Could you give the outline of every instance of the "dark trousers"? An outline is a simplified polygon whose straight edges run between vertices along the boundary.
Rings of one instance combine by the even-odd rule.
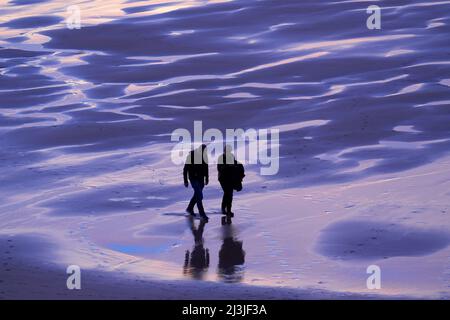
[[[203,181],[195,180],[191,180],[190,182],[193,189],[194,189],[194,193],[192,197],[188,206],[188,210],[193,210],[196,203],[200,215],[205,215],[205,213],[202,201],[203,199],[203,193],[204,183]]]
[[[219,181],[221,186],[223,190],[223,194],[222,203],[221,207],[223,212],[230,213],[231,211],[233,196],[233,185],[231,182],[223,181]]]

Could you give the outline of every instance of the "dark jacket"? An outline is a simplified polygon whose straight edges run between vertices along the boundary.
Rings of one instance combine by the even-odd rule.
[[[228,158],[230,159],[226,159],[226,156],[227,155],[223,154],[219,157],[217,166],[218,176],[218,180],[223,183],[232,183],[233,177],[233,168],[237,161],[235,159],[233,155],[229,155]]]
[[[243,165],[236,160],[233,155],[228,155],[229,159],[227,159],[225,154],[222,154],[218,160],[217,168],[218,174],[218,178],[219,182],[232,185],[239,188],[238,185],[242,183],[242,179],[243,179],[245,175]],[[242,184],[240,188],[242,190]]]
[[[201,157],[201,151],[200,154],[199,159],[201,159],[201,164],[195,164],[195,154],[199,150],[194,150],[189,153],[186,160],[183,170],[183,177],[185,182],[187,182],[189,177],[190,181],[194,180],[196,181],[200,181],[204,182],[205,178],[207,180],[209,179],[208,164],[206,160]]]

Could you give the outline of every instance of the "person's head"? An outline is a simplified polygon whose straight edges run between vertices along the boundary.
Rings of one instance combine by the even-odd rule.
[[[227,145],[224,146],[225,163],[228,164],[234,164],[234,160],[235,160],[234,156],[232,152],[232,146],[227,144]]]
[[[207,145],[205,144],[201,144],[196,150],[195,148],[194,157],[194,164],[198,164],[207,163],[208,161],[208,155],[206,149],[207,149]]]
[[[228,144],[224,146],[224,150],[223,150],[225,154],[229,154],[232,153],[232,146]]]

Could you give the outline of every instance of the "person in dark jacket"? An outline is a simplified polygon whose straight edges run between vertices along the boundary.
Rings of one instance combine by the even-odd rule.
[[[197,205],[198,210],[201,217],[207,222],[208,218],[205,213],[202,201],[203,197],[203,187],[209,183],[208,162],[206,150],[206,145],[202,144],[200,147],[190,152],[186,159],[186,161],[183,170],[184,185],[187,187],[189,186],[189,181],[194,191],[194,193],[186,210],[190,215],[195,216],[194,210],[194,206]]]
[[[232,152],[231,146],[226,145],[224,149],[224,153],[219,157],[217,167],[218,175],[218,179],[221,186],[223,190],[223,195],[221,207],[223,214],[233,218],[234,214],[231,210],[233,197],[233,189],[240,191],[242,188],[242,178],[244,177],[243,166],[235,158]]]

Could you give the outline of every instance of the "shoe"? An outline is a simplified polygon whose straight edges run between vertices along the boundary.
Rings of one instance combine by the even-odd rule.
[[[195,214],[193,210],[194,209],[191,209],[187,208],[186,211],[188,213],[192,216],[195,216]]]
[[[207,214],[201,214],[200,216],[205,222],[206,224],[209,220],[209,218],[205,215]]]
[[[234,217],[234,213],[230,211],[231,212],[229,212],[225,214],[229,217]]]
[[[227,213],[225,209],[222,209],[221,213],[223,214],[221,215],[227,215]]]

